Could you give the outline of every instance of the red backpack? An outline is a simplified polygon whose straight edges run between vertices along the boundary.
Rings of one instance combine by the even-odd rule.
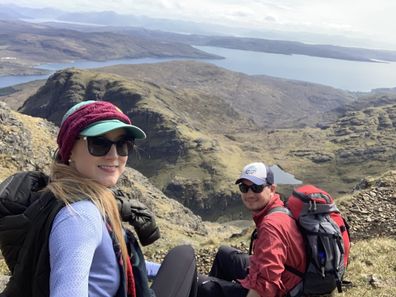
[[[332,197],[325,191],[312,185],[306,185],[296,188],[286,202],[287,208],[291,212],[291,216],[295,218],[305,241],[307,256],[307,266],[305,272],[301,275],[303,279],[303,293],[309,295],[318,295],[331,293],[336,287],[340,293],[342,290],[341,286],[344,273],[347,266],[350,248],[349,227],[345,220],[336,206]]]

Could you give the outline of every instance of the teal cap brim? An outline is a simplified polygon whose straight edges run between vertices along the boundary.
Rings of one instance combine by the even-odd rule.
[[[79,133],[82,136],[88,136],[86,137],[98,136],[107,133],[116,129],[122,128],[126,130],[129,135],[136,139],[145,139],[146,137],[145,132],[136,126],[128,124],[118,120],[112,119],[114,120],[105,120],[97,122],[88,127]]]

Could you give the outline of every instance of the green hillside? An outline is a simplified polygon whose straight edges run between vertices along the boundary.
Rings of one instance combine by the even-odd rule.
[[[284,96],[278,103],[274,101],[272,94],[283,92],[281,81],[276,84],[267,84],[260,78],[237,74],[206,64],[191,62],[174,62],[146,66],[149,70],[137,71],[145,65],[133,65],[105,68],[99,72],[70,69],[55,73],[38,92],[27,100],[20,110],[25,113],[46,118],[58,124],[63,113],[76,102],[89,99],[107,100],[116,104],[147,132],[147,140],[140,143],[135,155],[130,160],[130,164],[148,177],[160,189],[170,197],[174,198],[205,218],[241,217],[239,195],[233,183],[243,165],[253,160],[262,160],[269,164],[277,164],[303,181],[316,184],[326,189],[337,196],[348,191],[367,174],[377,174],[393,167],[395,162],[394,134],[396,125],[394,115],[394,105],[379,106],[341,115],[331,110],[327,112],[339,117],[335,122],[324,125],[301,128],[266,129],[255,121],[255,117],[271,118],[277,116],[272,109],[246,108],[245,100],[260,100],[262,106],[274,106],[278,109],[295,98],[291,96]],[[339,98],[322,106],[318,100],[313,100],[310,91],[312,86],[303,84],[296,87],[300,90],[301,104],[294,104],[289,111],[285,111],[291,123],[295,123],[302,115],[292,111],[306,105],[312,114],[319,114],[333,107],[341,106],[342,98],[339,91],[333,94],[329,88],[316,86],[318,94],[328,93],[322,100],[328,97]],[[243,87],[231,97],[236,78],[240,76],[258,92],[258,97],[242,96]],[[173,67],[175,79],[173,85],[166,80],[164,74]],[[139,77],[132,79],[130,73],[140,73]],[[296,82],[285,82],[285,88]],[[344,103],[351,102],[351,97],[346,97]],[[280,188],[281,192],[287,193],[287,188]]]

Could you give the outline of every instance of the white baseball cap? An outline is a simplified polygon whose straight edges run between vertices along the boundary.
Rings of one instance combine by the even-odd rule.
[[[237,184],[241,183],[243,179],[244,179],[248,180],[257,185],[270,184],[270,185],[274,183],[274,176],[272,170],[263,163],[261,162],[256,162],[248,164],[244,167],[239,178],[236,180],[235,184]]]

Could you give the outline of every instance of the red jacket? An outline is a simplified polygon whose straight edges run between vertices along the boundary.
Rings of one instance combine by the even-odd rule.
[[[264,209],[254,215],[253,219],[256,225],[257,233],[257,238],[254,242],[253,249],[253,253],[250,257],[249,270],[248,276],[239,282],[247,289],[253,289],[258,292],[260,296],[271,297],[280,297],[284,296],[296,285],[301,281],[301,278],[290,272],[285,269],[285,264],[302,272],[305,272],[306,260],[304,242],[294,219],[284,213],[276,212],[266,216],[270,209],[284,205],[277,193]]]

